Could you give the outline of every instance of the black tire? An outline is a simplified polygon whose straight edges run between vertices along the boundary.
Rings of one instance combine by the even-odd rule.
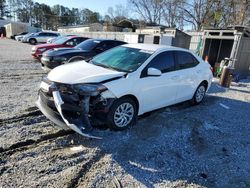
[[[36,39],[31,38],[30,40],[29,38],[29,43],[33,45],[35,45],[37,43]]]
[[[193,105],[197,105],[201,103],[204,99],[206,92],[207,86],[203,81],[197,88],[192,99],[191,100],[191,104]],[[200,96],[200,97],[198,96],[199,94]]]
[[[135,121],[137,117],[138,109],[137,105],[136,105],[135,101],[128,97],[125,97],[118,99],[115,101],[114,102],[110,109],[110,110],[107,116],[107,121],[108,125],[112,130],[119,131],[126,129],[132,125]],[[124,117],[121,119],[124,119],[125,118],[127,122],[127,124],[123,126],[118,126],[115,120],[115,114],[119,107],[122,108],[122,105],[124,105],[129,103],[128,108],[133,108],[133,114],[131,120],[130,120]],[[127,115],[129,115],[128,113]]]
[[[68,63],[70,63],[84,60],[85,59],[78,57],[74,57],[76,58],[72,58],[68,60]]]

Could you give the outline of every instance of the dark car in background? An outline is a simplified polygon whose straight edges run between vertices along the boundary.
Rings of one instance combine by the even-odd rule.
[[[42,53],[43,53],[48,50],[55,48],[58,49],[58,48],[62,48],[66,47],[71,48],[79,44],[88,39],[89,38],[84,37],[70,36],[66,37],[61,37],[61,38],[57,40],[53,43],[47,44],[49,43],[43,44],[41,44],[33,46],[32,49],[31,55],[36,59],[40,60],[41,56],[42,58]]]
[[[84,60],[88,62],[90,60],[95,56],[105,51],[117,46],[121,45],[126,44],[125,42],[121,41],[106,39],[89,39],[72,48],[65,48],[55,49],[49,50],[43,53],[41,60],[42,66],[46,68],[52,69],[58,66],[63,64],[77,61]]]

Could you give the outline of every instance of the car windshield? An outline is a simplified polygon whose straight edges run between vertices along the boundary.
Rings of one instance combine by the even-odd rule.
[[[100,42],[101,41],[90,39],[86,40],[85,41],[81,43],[76,46],[75,47],[75,48],[79,48],[83,50],[90,51],[96,47]]]
[[[91,61],[93,64],[107,68],[114,69],[118,71],[127,72],[132,72],[139,68],[153,53],[153,51],[149,51],[133,48],[125,47],[121,46],[112,49],[101,54],[97,56]]]
[[[57,44],[62,44],[69,40],[69,38],[65,37],[61,37],[57,39],[52,43]]]

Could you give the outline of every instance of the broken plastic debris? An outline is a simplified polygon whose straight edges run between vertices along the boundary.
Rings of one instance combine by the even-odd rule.
[[[226,109],[230,109],[231,108],[221,103],[219,103],[220,105],[221,106]]]
[[[56,108],[63,120],[69,128],[70,128],[79,134],[85,137],[89,138],[98,139],[102,139],[102,138],[94,136],[90,134],[82,132],[78,126],[77,128],[77,125],[70,123],[64,116],[62,112],[62,110],[61,105],[64,104],[64,103],[61,97],[59,92],[57,91],[53,91],[53,95],[54,101]]]
[[[219,128],[218,127],[207,122],[204,122],[204,128],[207,130],[219,130]]]
[[[82,145],[78,146],[75,146],[70,148],[71,151],[82,151],[84,149]]]

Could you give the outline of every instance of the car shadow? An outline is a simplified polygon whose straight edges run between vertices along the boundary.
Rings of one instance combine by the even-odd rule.
[[[111,156],[109,163],[116,164],[111,171],[115,172],[119,171],[119,173],[111,173],[109,179],[116,178],[123,184],[126,180],[132,183],[125,182],[129,187],[135,185],[136,180],[139,186],[153,187],[156,185],[166,187],[174,185],[181,186],[195,185],[209,187],[218,187],[218,181],[220,186],[237,186],[240,181],[247,182],[244,174],[248,170],[242,164],[242,159],[234,158],[232,146],[229,143],[236,138],[250,131],[243,124],[234,125],[242,114],[235,115],[235,109],[239,108],[243,108],[243,115],[250,107],[249,103],[226,98],[208,95],[202,104],[194,106],[190,106],[188,102],[182,103],[153,112],[143,117],[139,118],[137,124],[129,129],[121,132],[115,132],[108,130],[102,131],[96,129],[96,133],[104,139],[100,140],[90,140],[77,135],[69,136],[69,140],[73,141],[74,145],[81,145],[88,148],[98,148],[103,155],[99,155],[98,162],[104,156]],[[225,136],[224,127],[230,127],[235,134],[230,136]],[[231,110],[227,110],[218,104],[223,103],[231,103]],[[231,172],[227,165],[231,165],[231,168],[241,168],[241,171]],[[95,174],[106,176],[105,171],[99,171]],[[236,119],[228,121],[227,118],[234,115]],[[245,146],[239,149],[243,154],[245,151]],[[238,129],[245,129],[248,131],[239,132]],[[119,167],[123,170],[121,172],[115,167]],[[242,179],[233,178],[236,175]],[[213,110],[218,114],[212,114]],[[247,157],[243,159],[247,161]],[[226,114],[226,117],[221,116]]]

